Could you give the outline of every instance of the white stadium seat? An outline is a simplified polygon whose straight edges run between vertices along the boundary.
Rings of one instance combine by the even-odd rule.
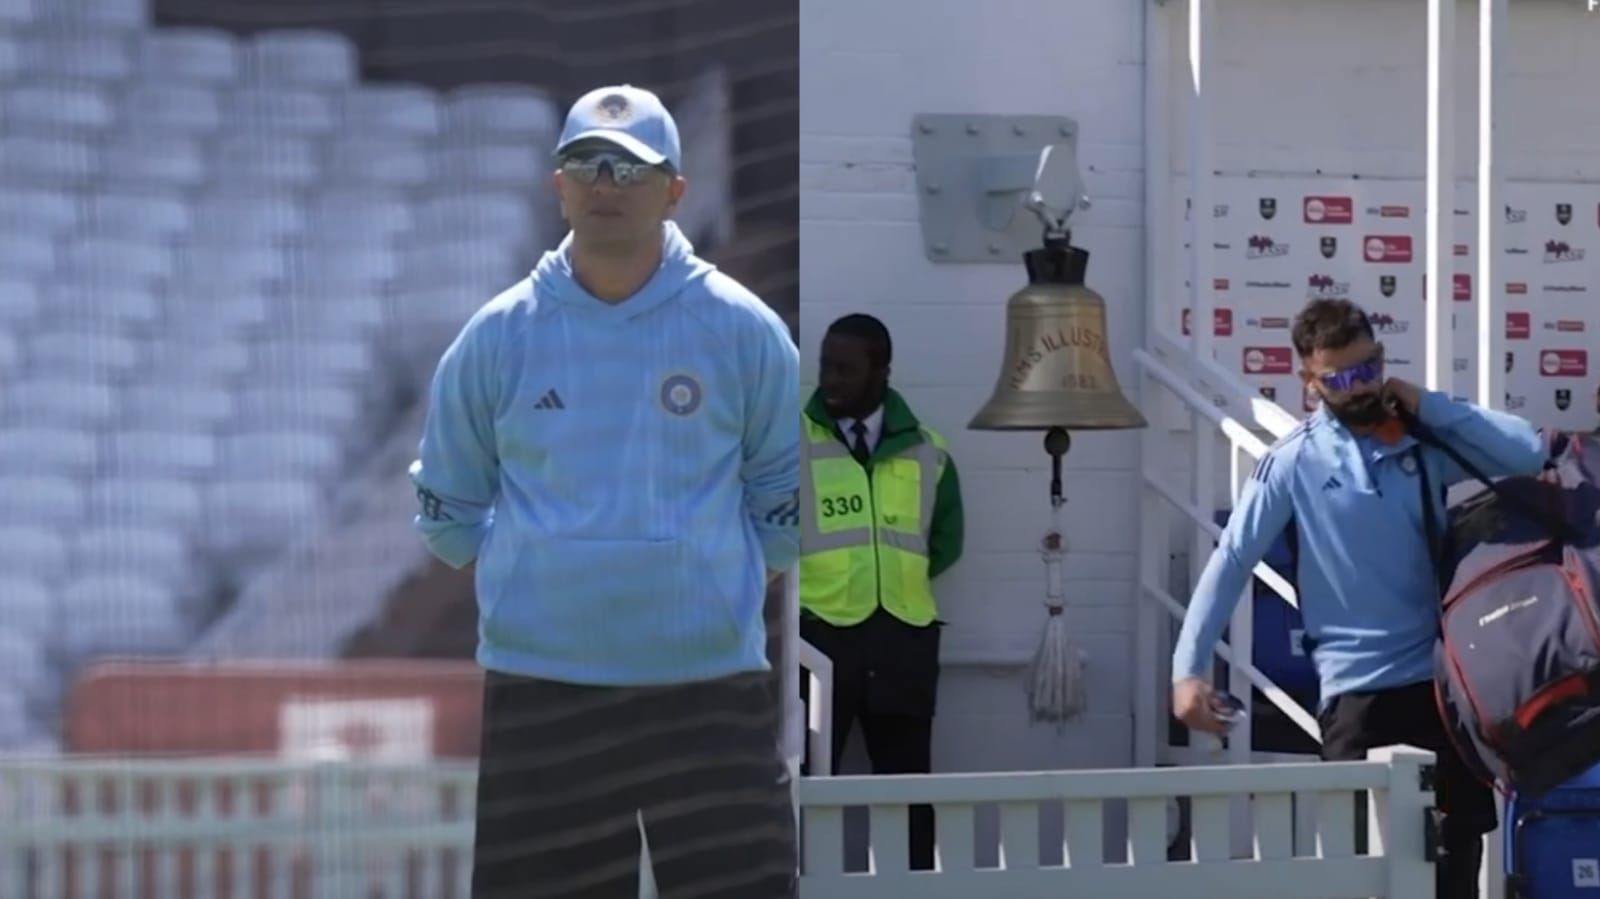
[[[45,33],[31,35],[24,45],[27,49],[27,69],[31,75],[103,82],[114,84],[130,78],[137,70],[135,54],[123,36],[114,32],[84,29],[65,33]]]
[[[73,478],[60,475],[25,474],[10,472],[0,475],[0,495],[6,498],[7,514],[17,521],[41,525],[72,526],[82,520],[85,508],[85,492],[80,482]]]
[[[7,579],[24,578],[37,583],[53,584],[69,571],[69,548],[67,542],[58,530],[40,523],[33,523],[28,525],[16,524],[0,525],[0,570]]]
[[[192,188],[203,183],[211,176],[203,145],[196,138],[175,130],[145,133],[136,130],[117,134],[105,144],[104,178],[107,183],[114,185],[144,185]]]
[[[239,43],[230,35],[218,29],[192,28],[157,29],[141,35],[139,41],[139,64],[142,75],[151,82],[168,83],[191,83],[207,85],[228,85],[239,77],[241,67]]]
[[[442,127],[438,96],[429,89],[413,85],[383,84],[364,87],[344,94],[341,101],[341,111],[347,127],[356,134],[391,134],[424,138],[436,135]]]
[[[217,460],[216,440],[211,434],[201,431],[157,430],[143,428],[118,431],[107,441],[103,471],[130,476],[175,475],[190,477],[203,477],[215,468]]]
[[[554,145],[554,139],[560,132],[564,112],[543,92],[529,87],[513,85],[484,85],[460,88],[453,92],[445,106],[446,129],[454,138],[472,144],[485,139],[501,139],[539,145]]]
[[[7,422],[31,425],[69,424],[90,427],[109,421],[117,412],[116,390],[105,382],[64,377],[59,373],[33,376],[0,384],[0,414]]]
[[[111,526],[138,524],[151,527],[164,527],[175,533],[193,533],[202,526],[203,510],[200,488],[195,480],[176,475],[117,475],[107,474],[97,479],[87,496],[88,519],[100,525]]]
[[[10,127],[22,129],[68,129],[79,132],[101,131],[112,127],[117,118],[115,105],[103,90],[89,85],[47,84],[16,85],[0,91],[0,113]]]
[[[25,635],[39,644],[53,638],[58,622],[53,595],[46,581],[35,577],[9,573],[0,573],[0,629],[15,634]]]
[[[278,85],[283,84],[331,89],[348,87],[357,77],[358,61],[356,48],[349,40],[334,32],[290,29],[258,33],[244,47],[246,76],[255,82]]]
[[[220,91],[206,85],[171,82],[147,82],[133,85],[124,93],[121,103],[126,127],[134,132],[179,137],[206,137],[218,131],[223,123],[222,101]]]
[[[10,475],[57,474],[79,477],[93,476],[98,461],[98,441],[94,432],[64,427],[41,427],[13,426],[0,428],[0,471]]]
[[[100,654],[166,654],[181,651],[195,630],[182,613],[179,598],[173,590],[157,582],[128,575],[88,574],[79,576],[63,586],[58,593],[63,614],[74,626],[62,629],[62,651],[70,657],[82,658]]]
[[[80,218],[78,194],[71,192],[16,184],[0,185],[0,230],[55,236],[66,234],[76,227]]]

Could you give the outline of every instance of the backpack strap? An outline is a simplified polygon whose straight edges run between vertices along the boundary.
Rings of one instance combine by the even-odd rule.
[[[1509,492],[1417,418],[1402,407],[1396,406],[1395,410],[1407,427],[1408,432],[1420,443],[1437,448],[1469,475],[1482,484],[1502,502],[1533,522],[1541,526],[1549,537],[1573,543],[1577,536],[1556,508],[1543,508]],[[1419,471],[1425,472],[1418,455]],[[1548,469],[1552,466],[1547,458],[1544,468]]]
[[[1442,601],[1448,586],[1444,574],[1444,535],[1434,503],[1435,495],[1420,443],[1409,450],[1417,468],[1425,536],[1430,559],[1434,569],[1436,585]]]

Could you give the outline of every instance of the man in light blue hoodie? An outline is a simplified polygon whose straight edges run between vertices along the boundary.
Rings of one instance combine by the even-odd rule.
[[[676,124],[655,94],[627,85],[593,90],[573,105],[558,146],[554,183],[572,233],[530,275],[476,312],[438,364],[418,460],[410,469],[421,508],[415,522],[433,553],[457,569],[474,563],[480,622],[477,660],[486,670],[473,897],[637,897],[641,838],[646,836],[660,894],[779,899],[796,892],[796,851],[789,779],[777,744],[777,697],[768,682],[763,604],[768,581],[794,566],[798,555],[799,397],[797,346],[780,318],[745,288],[697,257],[670,217],[685,189]]]

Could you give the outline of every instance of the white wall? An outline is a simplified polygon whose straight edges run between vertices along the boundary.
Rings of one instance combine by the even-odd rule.
[[[1093,253],[1088,282],[1108,298],[1115,366],[1130,396],[1135,378],[1129,352],[1143,336],[1144,316],[1142,157],[1143,4],[1135,0],[807,0],[802,6],[802,347],[809,384],[821,332],[838,315],[865,310],[885,319],[897,341],[894,381],[928,422],[947,433],[964,477],[969,532],[967,557],[937,585],[948,621],[944,698],[936,733],[935,766],[943,771],[1129,764],[1137,442],[1135,434],[1079,435],[1069,459],[1068,584],[1073,620],[1091,656],[1092,712],[1063,733],[1028,723],[1021,669],[987,669],[962,663],[984,657],[1023,659],[1033,650],[1042,620],[1043,568],[1034,547],[1048,520],[1047,467],[1039,435],[972,433],[964,425],[990,394],[1003,345],[1004,299],[1025,280],[1020,265],[932,265],[921,252],[909,130],[913,114],[928,112],[1063,114],[1080,122],[1080,158],[1095,206],[1074,221],[1074,239]],[[1217,25],[1217,168],[1229,172],[1265,171],[1420,178],[1424,173],[1426,2],[1418,0],[1219,0]],[[1584,0],[1519,0],[1513,2],[1505,122],[1511,178],[1600,179],[1600,13],[1586,13]],[[1458,162],[1466,176],[1476,165],[1476,7],[1463,3],[1459,13]],[[1176,0],[1151,10],[1172,17],[1173,164],[1185,170],[1186,3]]]
[[[1000,368],[1005,298],[1026,281],[1020,261],[1010,265],[932,265],[923,257],[909,138],[912,116],[925,111],[1072,115],[1081,125],[1079,152],[1095,207],[1074,221],[1074,241],[1093,252],[1088,281],[1108,298],[1117,373],[1131,381],[1130,351],[1142,337],[1142,35],[1139,5],[1125,0],[985,0],[807,0],[802,6],[802,286],[801,341],[808,382],[814,377],[818,342],[828,323],[846,313],[865,310],[885,320],[896,340],[893,381],[923,418],[947,435],[963,478],[968,534],[966,559],[937,584],[946,630],[946,668],[935,746],[935,768],[941,771],[1126,765],[1131,761],[1130,689],[1125,663],[1130,651],[1136,525],[1133,510],[1137,439],[1133,434],[1078,435],[1069,458],[1066,572],[1072,619],[1091,654],[1092,713],[1063,733],[1029,723],[1021,668],[985,669],[961,665],[961,659],[1030,657],[1043,624],[1043,566],[1036,549],[1049,520],[1047,459],[1040,434],[999,435],[965,430],[966,423],[987,399]]]
[[[1425,175],[1427,0],[1219,0],[1217,8],[1214,75],[1216,168],[1240,174],[1252,169],[1419,178]],[[1600,27],[1600,12],[1588,13],[1586,0],[1512,0],[1498,126],[1506,133],[1505,172],[1512,178],[1589,179],[1600,177]],[[1472,176],[1476,168],[1478,12],[1476,3],[1461,2],[1457,12],[1456,152],[1460,175]],[[1169,3],[1176,25],[1172,51],[1174,100],[1188,89],[1186,3]],[[1175,169],[1187,172],[1186,111],[1175,101],[1172,113]]]

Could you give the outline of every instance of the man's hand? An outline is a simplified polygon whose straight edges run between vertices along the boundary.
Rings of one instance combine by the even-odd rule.
[[[1418,416],[1422,394],[1419,388],[1413,384],[1402,379],[1390,377],[1386,380],[1382,389],[1383,395],[1386,401],[1397,405],[1404,411],[1414,418]]]
[[[1217,715],[1220,705],[1210,684],[1202,678],[1193,677],[1182,680],[1174,684],[1172,692],[1173,715],[1191,729],[1223,736],[1229,731],[1229,724]]]

